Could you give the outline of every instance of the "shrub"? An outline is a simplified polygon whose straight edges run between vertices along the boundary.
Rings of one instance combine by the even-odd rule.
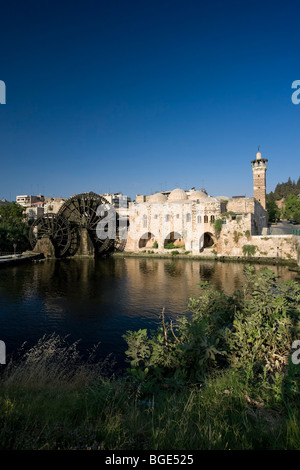
[[[154,241],[152,248],[157,249],[158,247],[158,242],[156,241]]]
[[[221,232],[223,223],[222,220],[223,219],[216,219],[213,226],[214,226],[215,231],[218,235]]]
[[[141,387],[142,392],[147,394],[160,387],[174,388],[178,389],[187,383],[196,383],[203,382],[208,371],[223,363],[226,355],[224,339],[224,330],[233,318],[234,306],[232,298],[221,292],[214,290],[208,283],[204,283],[200,285],[200,298],[191,297],[188,302],[188,310],[192,312],[191,317],[183,316],[178,318],[176,326],[166,321],[164,311],[162,313],[161,326],[155,331],[140,330],[136,332],[127,332],[124,338],[128,345],[126,354],[132,367],[128,371],[133,381]]]
[[[246,230],[245,233],[245,235],[249,241],[250,237],[251,239],[251,234],[249,230]]]
[[[300,326],[299,318],[300,308],[300,285],[293,281],[287,281],[281,284],[276,281],[274,273],[266,269],[257,274],[254,268],[247,266],[245,270],[246,283],[243,292],[237,291],[231,296],[216,290],[207,283],[200,284],[199,296],[190,298],[187,305],[190,315],[180,316],[175,323],[166,321],[163,310],[160,327],[153,331],[141,330],[127,333],[124,337],[128,345],[127,354],[131,367],[128,371],[135,384],[139,386],[142,393],[151,393],[160,388],[179,388],[183,385],[203,383],[219,369],[229,368],[240,373],[247,380],[254,379],[265,386],[270,386],[280,379],[279,374],[283,374],[287,371],[290,348],[294,339],[299,338]]]
[[[232,211],[226,211],[228,212],[224,212],[220,215],[223,217],[229,218],[236,215],[236,213]]]
[[[264,268],[257,276],[254,268],[247,267],[247,282],[244,293],[242,307],[235,314],[232,329],[226,331],[227,345],[230,352],[230,361],[233,368],[240,369],[250,378],[269,377],[271,382],[277,373],[281,373],[287,368],[291,345],[299,330],[299,315],[300,285],[292,281],[280,284],[276,281],[274,272]]]
[[[168,243],[167,243],[164,248],[167,249],[173,249],[177,247],[173,244],[175,243],[170,243],[172,242]]]
[[[254,256],[255,253],[257,248],[255,245],[244,245],[243,248],[243,254],[244,256],[248,256],[249,257]]]
[[[234,241],[237,245],[238,242],[240,237],[242,237],[243,234],[240,232],[234,231],[234,236],[233,234]]]

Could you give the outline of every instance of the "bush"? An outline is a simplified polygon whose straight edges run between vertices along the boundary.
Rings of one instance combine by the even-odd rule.
[[[255,245],[244,245],[243,248],[243,254],[244,256],[248,256],[249,257],[254,256],[255,253],[257,248]]]
[[[236,213],[232,211],[226,211],[228,212],[224,212],[220,215],[223,217],[229,218],[233,216],[236,216]]]
[[[155,249],[159,248],[158,247],[158,242],[156,241],[154,241],[152,248]]]
[[[166,322],[163,310],[161,325],[156,331],[151,331],[148,336],[147,330],[140,330],[136,332],[127,332],[124,338],[128,345],[127,355],[131,366],[129,373],[133,379],[139,383],[144,393],[148,393],[161,386],[169,388],[180,388],[183,384],[203,382],[208,371],[224,363],[226,354],[224,340],[224,330],[233,318],[234,305],[232,302],[232,298],[221,292],[214,290],[208,283],[200,284],[201,294],[198,299],[191,297],[188,302],[188,308],[192,313],[191,317],[183,316],[178,319],[176,327],[172,322]]]
[[[216,219],[213,226],[214,226],[214,228],[217,234],[219,234],[221,232],[223,223],[222,219]]]
[[[247,380],[254,379],[264,384],[273,384],[287,370],[290,348],[294,339],[299,338],[300,328],[299,316],[300,310],[300,286],[296,282],[290,281],[280,284],[276,281],[274,273],[266,269],[256,275],[255,269],[248,266],[245,270],[246,284],[243,292],[237,291],[231,297],[216,290],[207,283],[200,284],[200,293],[197,298],[191,297],[187,305],[190,315],[180,316],[175,323],[166,321],[164,311],[162,313],[161,326],[155,331],[140,330],[136,332],[128,332],[124,337],[128,345],[127,355],[131,367],[128,371],[134,382],[139,385],[143,393],[151,393],[160,388],[179,388],[184,384],[196,384],[203,383],[218,370],[226,368],[239,371]]]
[[[251,239],[251,234],[249,230],[246,230],[245,233],[245,235],[249,241],[250,237]]]
[[[235,230],[233,235],[234,241],[237,244],[239,241],[240,237],[241,237],[244,235],[240,232],[238,232]]]
[[[166,249],[173,249],[177,247],[173,244],[175,243],[168,243],[163,247]]]
[[[254,268],[247,267],[247,282],[243,297],[242,308],[236,311],[232,328],[226,332],[227,343],[230,354],[230,362],[233,367],[241,370],[252,378],[260,374],[273,377],[276,372],[282,372],[287,368],[293,338],[296,338],[300,329],[299,316],[300,285],[291,281],[280,284],[276,282],[274,273],[266,269],[261,271],[259,275],[255,274]]]

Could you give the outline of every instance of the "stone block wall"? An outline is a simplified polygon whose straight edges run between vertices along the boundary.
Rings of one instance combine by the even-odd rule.
[[[252,235],[250,230],[252,223],[252,217],[250,213],[240,219],[231,221],[224,225],[218,238],[216,244],[216,250],[219,255],[226,256],[237,256],[241,257],[246,256],[242,248],[246,245],[255,247],[253,256],[258,258],[263,257],[284,259],[297,261],[298,255],[297,250],[300,245],[298,237],[291,235],[274,235],[270,236],[258,235]]]

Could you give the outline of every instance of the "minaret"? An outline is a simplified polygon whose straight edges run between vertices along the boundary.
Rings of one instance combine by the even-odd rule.
[[[262,158],[261,154],[258,147],[258,152],[255,160],[251,161],[253,174],[253,187],[254,197],[262,206],[266,211],[266,176],[267,164],[268,160]]]

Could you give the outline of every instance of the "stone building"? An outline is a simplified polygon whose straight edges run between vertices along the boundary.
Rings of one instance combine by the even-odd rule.
[[[266,176],[267,164],[268,160],[262,157],[260,152],[258,151],[257,155],[255,160],[252,160],[253,182],[254,198],[261,204],[264,209],[266,209]]]
[[[66,200],[66,198],[54,197],[46,197],[42,196],[43,200],[33,202],[33,196],[24,196],[31,199],[25,199],[24,203],[17,202],[22,205],[26,208],[25,212],[27,220],[35,219],[47,213],[54,213],[54,214],[58,212],[60,208]],[[24,198],[22,196],[18,196],[20,198]]]
[[[205,190],[197,190],[193,188],[187,191],[179,188],[150,195],[137,195],[135,202],[129,204],[129,228],[126,247],[126,251],[138,252],[148,250],[152,250],[160,253],[169,252],[171,248],[197,255],[205,252],[220,254],[237,251],[241,255],[241,246],[236,251],[237,238],[244,237],[246,244],[252,236],[260,236],[267,225],[267,213],[265,209],[266,195],[266,159],[262,159],[259,151],[256,160],[252,161],[254,197],[237,196],[229,198],[219,196],[215,197],[209,196]]]
[[[33,195],[20,195],[16,197],[16,203],[26,208],[27,207],[31,207],[32,205],[33,204],[39,202],[44,202],[45,199],[43,195],[41,194],[37,196]]]
[[[57,213],[61,207],[67,199],[66,198],[58,197],[45,197],[45,201],[44,210],[45,213]]]
[[[39,202],[35,202],[30,205],[32,206],[26,207],[25,211],[26,219],[28,220],[32,220],[44,215],[44,210],[45,202],[41,201]]]

